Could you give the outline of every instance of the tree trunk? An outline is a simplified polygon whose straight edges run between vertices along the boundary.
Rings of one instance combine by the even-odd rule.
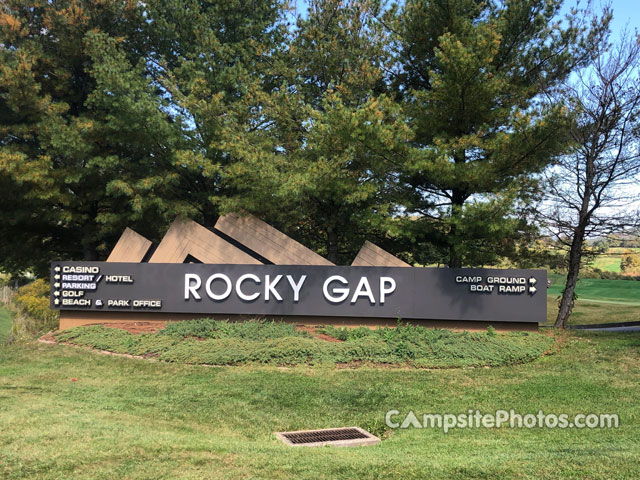
[[[332,263],[336,264],[338,259],[338,236],[335,230],[335,227],[329,227],[327,234],[327,259]]]
[[[450,235],[453,241],[449,246],[449,268],[462,268],[462,257],[459,250],[459,246],[455,243],[456,229],[456,225],[452,225],[449,235]]]
[[[574,305],[574,297],[575,289],[578,279],[581,263],[583,242],[584,242],[586,229],[591,220],[590,201],[593,194],[593,184],[595,176],[595,166],[594,161],[595,155],[587,155],[586,161],[584,190],[582,196],[577,225],[573,231],[573,237],[569,254],[569,262],[565,288],[563,292],[555,324],[555,328],[566,328],[570,316]]]
[[[461,215],[462,209],[467,196],[465,191],[458,189],[453,189],[452,194],[451,219],[452,223],[449,232],[449,268],[462,268],[462,257],[461,246],[458,238],[459,234],[456,222],[457,221],[456,216]]]
[[[584,239],[584,228],[578,227],[573,239],[569,255],[569,263],[567,276],[565,286],[560,303],[557,317],[554,326],[557,328],[566,328],[568,320],[574,305],[574,294],[580,270],[582,250],[582,246]]]
[[[96,249],[94,245],[83,245],[83,260],[88,261],[94,261],[98,260],[98,255]]]
[[[204,213],[203,214],[203,221],[202,225],[206,228],[210,229],[214,227],[219,217],[218,212],[206,212]]]

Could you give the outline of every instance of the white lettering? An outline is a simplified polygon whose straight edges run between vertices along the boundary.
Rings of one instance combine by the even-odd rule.
[[[400,423],[391,421],[391,417],[399,415],[400,412],[397,410],[391,410],[386,413],[385,418],[385,422],[388,427],[393,428],[398,428],[400,425]]]
[[[306,275],[302,275],[299,280],[297,284],[294,281],[292,276],[291,275],[287,275],[287,279],[294,293],[294,302],[298,302],[299,300],[299,293],[301,288],[307,277]]]
[[[161,300],[133,300],[133,307],[136,308],[161,308],[162,303]]]
[[[230,295],[232,288],[232,283],[228,276],[222,273],[218,273],[209,277],[205,285],[208,296],[214,301],[218,301],[226,299]],[[217,279],[222,280],[226,285],[226,290],[221,294],[216,294],[212,291],[211,284]],[[238,282],[240,283],[240,278]]]
[[[64,297],[77,297],[77,298],[85,296],[84,295],[84,291],[68,291],[64,290],[61,293],[63,298]]]
[[[507,286],[503,285],[499,285],[499,293],[521,293],[525,291],[526,290],[526,286],[522,285],[509,285]]]
[[[385,304],[385,296],[394,292],[396,288],[396,284],[395,280],[391,277],[380,277],[380,304]],[[388,288],[385,286],[388,285]]]
[[[96,290],[97,286],[96,287],[96,283],[69,283],[63,282],[62,285],[62,289],[77,290]]]
[[[455,279],[456,283],[477,283],[482,282],[482,277],[480,276],[456,276]]]
[[[110,307],[130,307],[130,300],[112,299],[108,300],[107,301],[107,306]]]
[[[261,282],[257,276],[253,274],[244,274],[237,279],[236,286],[236,292],[239,298],[246,301],[252,301],[260,296],[260,292],[256,292],[252,294],[248,295],[243,292],[241,286],[242,288],[242,283],[246,280],[252,280],[259,285]]]
[[[408,428],[410,425],[415,428],[423,428],[413,411],[410,411],[405,418],[400,427],[401,428]]]
[[[133,283],[133,280],[131,276],[113,275],[106,275],[105,278],[106,283]]]
[[[185,274],[185,284],[184,299],[189,301],[190,293],[197,300],[201,300],[201,296],[196,292],[201,286],[201,278],[196,274]],[[195,285],[191,285],[192,280],[196,282]]]
[[[62,275],[62,281],[79,282],[93,282],[95,276],[93,275],[80,275],[73,274],[69,275]]]
[[[347,281],[343,276],[335,275],[330,277],[324,282],[323,289],[323,293],[325,298],[329,301],[333,303],[339,303],[345,300],[349,294],[349,288],[334,288],[330,294],[328,290],[329,284],[335,281],[343,284],[344,285],[348,285]],[[339,294],[340,296],[336,297],[331,294]]]
[[[351,303],[356,303],[359,297],[364,296],[368,297],[371,304],[375,304],[375,298],[372,293],[370,285],[366,277],[361,277],[355,292],[352,298]]]
[[[99,267],[79,266],[73,267],[75,266],[63,266],[62,268],[62,272],[65,273],[90,273],[95,274],[99,273]]]
[[[62,305],[65,306],[91,306],[92,299],[81,299],[69,298],[65,298],[63,299],[62,300]]]
[[[270,294],[272,294],[278,302],[283,300],[279,293],[275,288],[278,283],[281,279],[283,275],[277,275],[273,281],[270,281],[270,276],[266,274],[265,279],[265,300],[268,301],[270,300]]]

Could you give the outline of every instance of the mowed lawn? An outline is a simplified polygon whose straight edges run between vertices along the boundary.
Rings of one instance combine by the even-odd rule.
[[[553,352],[531,363],[512,367],[437,370],[244,367],[191,366],[101,355],[72,346],[32,344],[0,346],[0,478],[51,479],[150,479],[169,478],[260,479],[629,479],[640,478],[640,334],[562,333]],[[489,413],[501,408],[522,413],[617,413],[620,417],[619,429],[465,429],[445,433],[436,429],[393,430],[379,446],[347,449],[331,448],[289,448],[276,441],[274,431],[359,425],[384,434],[384,414],[390,409],[417,413],[463,413],[471,409]]]
[[[580,279],[576,288],[576,293],[579,299],[600,302],[604,303],[609,302],[613,304],[627,304],[640,306],[640,281],[628,280],[583,279]],[[550,274],[549,277],[552,281],[551,287],[547,290],[548,296],[554,298],[559,296],[564,288],[565,280],[566,276],[558,274]]]
[[[623,255],[629,252],[640,253],[640,248],[611,247],[605,253],[598,256],[588,264],[590,268],[597,268],[604,271],[620,273],[621,271],[621,262]]]
[[[640,321],[640,306],[609,303],[592,302],[578,299],[569,320],[569,325],[594,324],[600,324],[626,322],[635,322]],[[558,310],[558,302],[556,298],[549,296],[547,302],[547,324],[551,326],[555,322]]]
[[[604,271],[621,273],[621,263],[622,255],[606,255],[600,255],[592,262],[591,266],[599,269]]]
[[[570,324],[589,324],[627,322],[640,321],[640,281],[626,280],[580,279],[576,291],[578,298],[569,321]],[[558,309],[558,300],[564,287],[565,276],[550,273],[549,277],[552,281],[552,285],[547,291],[547,324],[554,324]]]

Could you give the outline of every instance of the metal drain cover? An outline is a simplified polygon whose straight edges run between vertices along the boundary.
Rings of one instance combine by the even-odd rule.
[[[372,445],[380,443],[380,439],[363,429],[358,427],[346,427],[342,428],[315,430],[305,430],[289,432],[276,432],[276,436],[284,443],[291,446],[326,446],[326,445],[343,447]]]

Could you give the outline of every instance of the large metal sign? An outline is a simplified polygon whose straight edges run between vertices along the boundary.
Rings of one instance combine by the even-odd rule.
[[[266,316],[324,316],[512,322],[528,322],[541,323],[546,320],[546,270],[457,269],[437,268],[360,267],[281,265],[174,264],[85,262],[53,262],[51,269],[51,308],[65,310],[215,314],[244,314]]]

